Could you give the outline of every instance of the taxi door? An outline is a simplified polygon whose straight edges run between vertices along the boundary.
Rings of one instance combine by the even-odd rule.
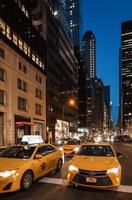
[[[39,147],[38,150],[37,150],[33,160],[33,165],[34,173],[36,178],[39,177],[40,177],[47,174],[50,170],[50,161],[48,153],[47,155],[47,150],[46,145]],[[39,159],[36,155],[39,155],[40,157]]]
[[[50,145],[46,145],[47,149],[48,158],[50,162],[49,164],[50,166],[50,171],[51,171],[56,168],[58,160],[59,160],[59,155],[58,157],[57,151],[54,147]]]

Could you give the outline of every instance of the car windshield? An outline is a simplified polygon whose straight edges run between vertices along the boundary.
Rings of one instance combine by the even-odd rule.
[[[111,147],[112,146],[98,145],[83,145],[77,153],[77,155],[93,156],[98,156],[113,157],[114,155],[114,153]]]
[[[78,140],[68,140],[63,142],[65,143],[63,144],[70,145],[79,145],[80,143],[80,141]]]
[[[6,149],[1,152],[0,153],[0,157],[9,158],[16,158],[27,159],[31,157],[35,149],[35,147],[31,146],[10,146],[12,147],[7,147]]]

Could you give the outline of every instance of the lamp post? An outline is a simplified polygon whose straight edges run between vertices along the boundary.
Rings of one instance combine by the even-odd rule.
[[[66,101],[62,108],[62,119],[61,117],[62,121],[62,137],[64,140],[64,132],[63,128],[64,128],[63,124],[64,116],[65,109],[67,105],[71,107],[74,107],[75,105],[75,100],[71,98],[69,99],[67,100],[69,101]]]

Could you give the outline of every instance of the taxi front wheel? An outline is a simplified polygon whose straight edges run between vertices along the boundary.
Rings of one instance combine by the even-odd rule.
[[[62,167],[62,159],[59,159],[58,163],[57,164],[56,172],[60,172]]]
[[[20,188],[22,191],[26,191],[27,190],[31,187],[33,180],[33,175],[32,171],[28,171],[30,170],[26,171],[23,175],[21,179]]]

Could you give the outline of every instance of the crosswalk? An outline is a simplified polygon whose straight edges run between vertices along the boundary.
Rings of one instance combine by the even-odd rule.
[[[45,177],[41,179],[40,178],[39,182],[53,184],[64,186],[67,186],[68,184],[66,179],[54,178]],[[120,185],[116,191],[117,192],[132,193],[132,186],[122,185]],[[113,191],[112,188],[111,190]]]

